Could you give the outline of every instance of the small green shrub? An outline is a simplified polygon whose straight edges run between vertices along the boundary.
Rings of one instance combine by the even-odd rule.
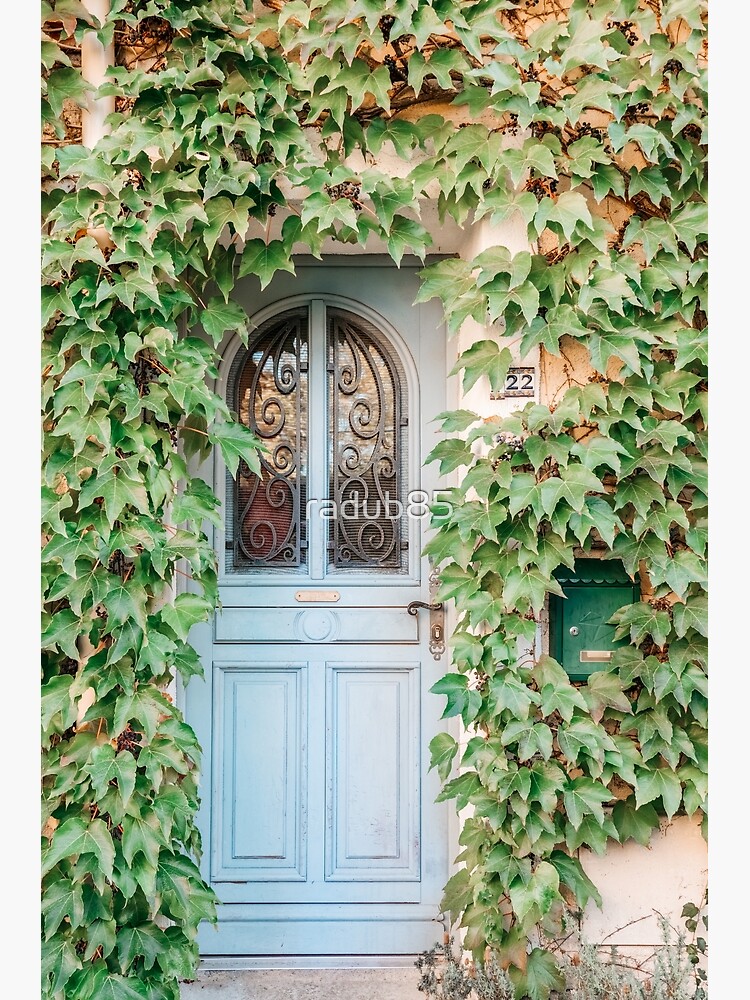
[[[684,934],[680,932],[674,937],[670,926],[663,918],[660,923],[664,944],[655,951],[651,973],[644,977],[643,970],[622,955],[613,947],[605,958],[596,946],[583,942],[577,955],[563,959],[563,966],[568,986],[561,996],[568,1000],[611,1000],[622,997],[634,1000],[701,1000],[706,994],[699,994],[694,985],[692,967]]]
[[[447,937],[442,945],[436,944],[434,948],[421,954],[415,964],[421,975],[418,990],[434,1000],[466,1000],[471,997],[481,1000],[515,1000],[515,990],[508,976],[491,953],[485,964],[463,959],[454,952],[454,941],[452,937]]]
[[[664,917],[659,918],[662,944],[656,949],[648,970],[633,959],[620,954],[615,946],[603,952],[600,946],[581,940],[577,951],[564,953],[557,959],[566,984],[559,990],[536,983],[529,993],[518,995],[512,981],[490,951],[482,964],[455,953],[453,937],[447,937],[443,944],[421,954],[415,964],[421,975],[417,990],[436,1000],[572,1000],[708,1000],[706,972],[700,963],[700,955],[705,956],[707,950],[704,938],[689,941],[684,931],[674,929]],[[683,910],[687,931],[696,934],[699,918],[707,927],[707,916],[694,904],[687,904]]]

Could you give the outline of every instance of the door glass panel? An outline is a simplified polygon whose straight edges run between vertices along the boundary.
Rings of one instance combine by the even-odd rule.
[[[360,569],[406,571],[407,533],[404,529],[407,406],[406,381],[401,363],[380,332],[361,318],[340,310],[328,310],[329,497],[334,503],[335,516],[328,521],[328,570]]]
[[[235,359],[229,379],[234,395],[230,402],[242,423],[251,428],[268,449],[261,456],[261,475],[255,474],[240,460],[237,478],[228,482],[230,503],[227,520],[233,527],[232,537],[228,539],[228,570],[243,571],[252,568],[302,570],[307,562],[307,542],[304,513],[306,508],[308,415],[308,326],[306,308],[283,313],[260,328],[251,339],[250,346]]]

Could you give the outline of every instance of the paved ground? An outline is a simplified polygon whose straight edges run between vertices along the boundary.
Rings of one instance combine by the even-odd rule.
[[[422,1000],[423,996],[417,989],[419,974],[415,968],[360,969],[348,970],[314,969],[264,970],[221,972],[198,972],[195,982],[181,984],[181,1000]]]

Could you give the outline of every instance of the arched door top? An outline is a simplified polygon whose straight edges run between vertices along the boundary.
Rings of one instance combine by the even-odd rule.
[[[234,350],[225,378],[227,403],[264,444],[259,475],[241,463],[236,477],[227,479],[227,508],[232,527],[225,568],[230,574],[280,571],[308,574],[314,563],[324,574],[355,571],[407,572],[410,535],[403,514],[410,475],[409,417],[414,379],[410,356],[394,331],[386,331],[362,312],[371,312],[339,298],[309,298],[284,302],[264,311],[246,346]]]

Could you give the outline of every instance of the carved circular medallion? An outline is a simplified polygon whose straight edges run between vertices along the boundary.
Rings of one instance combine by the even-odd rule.
[[[339,631],[340,623],[337,613],[327,609],[318,608],[301,611],[296,617],[294,627],[296,636],[300,641],[323,642],[329,642],[335,640]]]

